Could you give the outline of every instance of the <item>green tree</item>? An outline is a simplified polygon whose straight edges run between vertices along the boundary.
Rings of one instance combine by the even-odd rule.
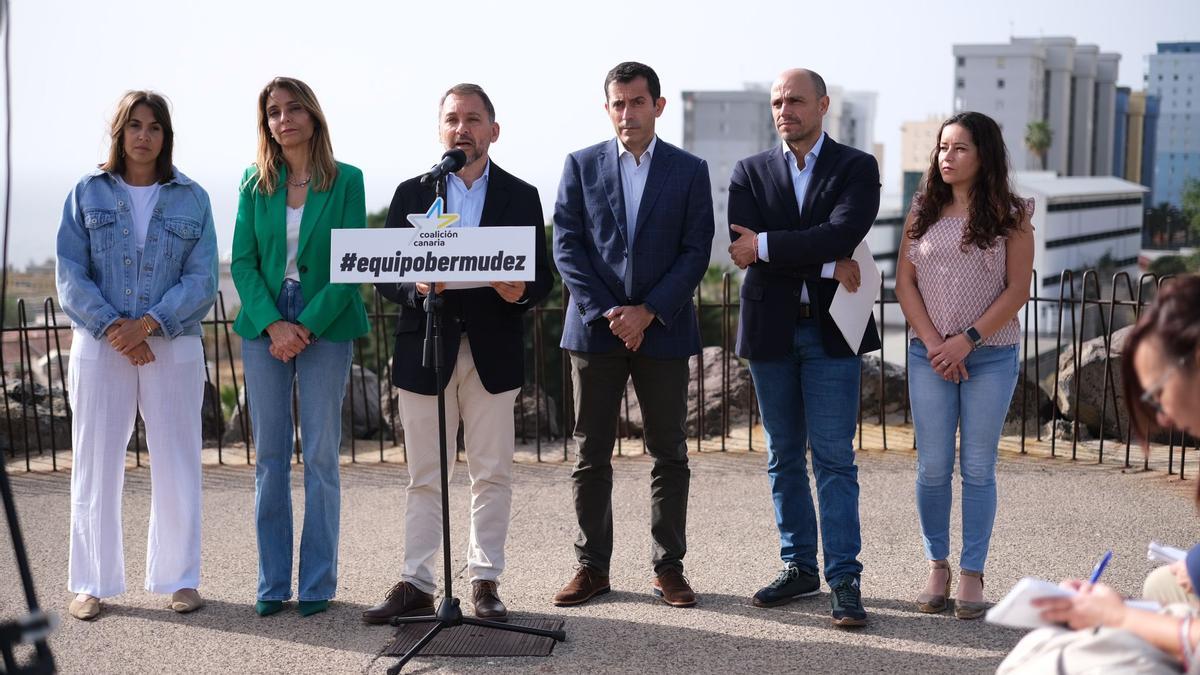
[[[1043,171],[1047,168],[1047,152],[1053,142],[1053,131],[1045,120],[1030,121],[1026,128],[1024,141],[1028,149],[1040,158]]]
[[[381,228],[385,226],[389,210],[389,206],[385,206],[374,212],[369,212],[367,215],[367,228]]]
[[[1200,242],[1200,179],[1190,178],[1185,181],[1181,201],[1181,211],[1188,228],[1191,243]]]

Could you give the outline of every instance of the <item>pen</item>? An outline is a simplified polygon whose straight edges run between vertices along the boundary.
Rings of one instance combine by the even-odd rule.
[[[1096,565],[1091,574],[1089,580],[1089,584],[1096,584],[1112,557],[1112,551],[1110,550],[1104,554]]]

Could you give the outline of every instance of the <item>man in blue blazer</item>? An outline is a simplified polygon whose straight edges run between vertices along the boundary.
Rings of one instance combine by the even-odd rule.
[[[738,162],[732,174],[728,206],[733,262],[747,271],[742,285],[737,354],[748,359],[768,440],[770,478],[784,567],[775,580],[754,595],[756,606],[774,606],[820,592],[817,559],[817,519],[809,489],[805,452],[810,445],[820,509],[820,538],[823,546],[825,579],[831,585],[832,621],[841,627],[866,624],[859,583],[861,573],[857,470],[854,461],[853,440],[859,400],[860,354],[879,349],[879,337],[872,319],[856,354],[828,314],[839,282],[854,293],[859,285],[857,265],[849,257],[868,232],[878,212],[880,183],[877,162],[871,155],[837,143],[822,131],[822,119],[830,105],[823,79],[812,71],[797,69],[783,72],[771,88],[772,116],[782,144]]]
[[[696,598],[683,574],[689,471],[686,442],[688,359],[702,348],[692,296],[708,265],[714,226],[708,169],[704,161],[657,138],[653,129],[665,106],[656,72],[644,64],[626,61],[613,68],[605,78],[606,107],[617,137],[571,154],[566,161],[554,212],[554,259],[572,300],[566,309],[561,347],[568,350],[572,367],[578,458],[572,477],[579,532],[574,548],[580,565],[574,577],[553,599],[556,606],[577,605],[609,590],[608,574],[613,542],[611,503],[612,458],[620,400],[631,377],[642,410],[646,451],[654,458],[651,484],[654,594],[673,606],[694,606]]]

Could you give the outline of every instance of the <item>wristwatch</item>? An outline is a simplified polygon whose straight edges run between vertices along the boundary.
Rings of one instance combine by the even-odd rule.
[[[983,338],[976,328],[972,326],[966,329],[964,333],[972,343],[973,349],[981,347],[983,343]]]

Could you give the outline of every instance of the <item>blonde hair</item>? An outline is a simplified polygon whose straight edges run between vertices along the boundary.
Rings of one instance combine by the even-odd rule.
[[[156,161],[156,181],[165,184],[173,178],[174,173],[172,165],[173,145],[173,130],[168,103],[162,95],[152,91],[132,90],[126,92],[119,102],[110,124],[110,147],[108,159],[98,167],[110,173],[123,174],[126,168],[124,148],[124,139],[125,129],[136,107],[144,104],[149,108],[156,122],[163,128],[163,144]]]
[[[276,89],[283,89],[292,94],[312,118],[314,125],[313,133],[309,143],[312,189],[319,192],[329,191],[337,175],[337,166],[333,154],[331,142],[325,117],[314,93],[304,82],[290,77],[274,77],[261,91],[258,98],[258,146],[255,164],[257,171],[255,187],[261,194],[272,195],[277,189],[283,160],[282,147],[271,135],[266,111],[269,97]]]

